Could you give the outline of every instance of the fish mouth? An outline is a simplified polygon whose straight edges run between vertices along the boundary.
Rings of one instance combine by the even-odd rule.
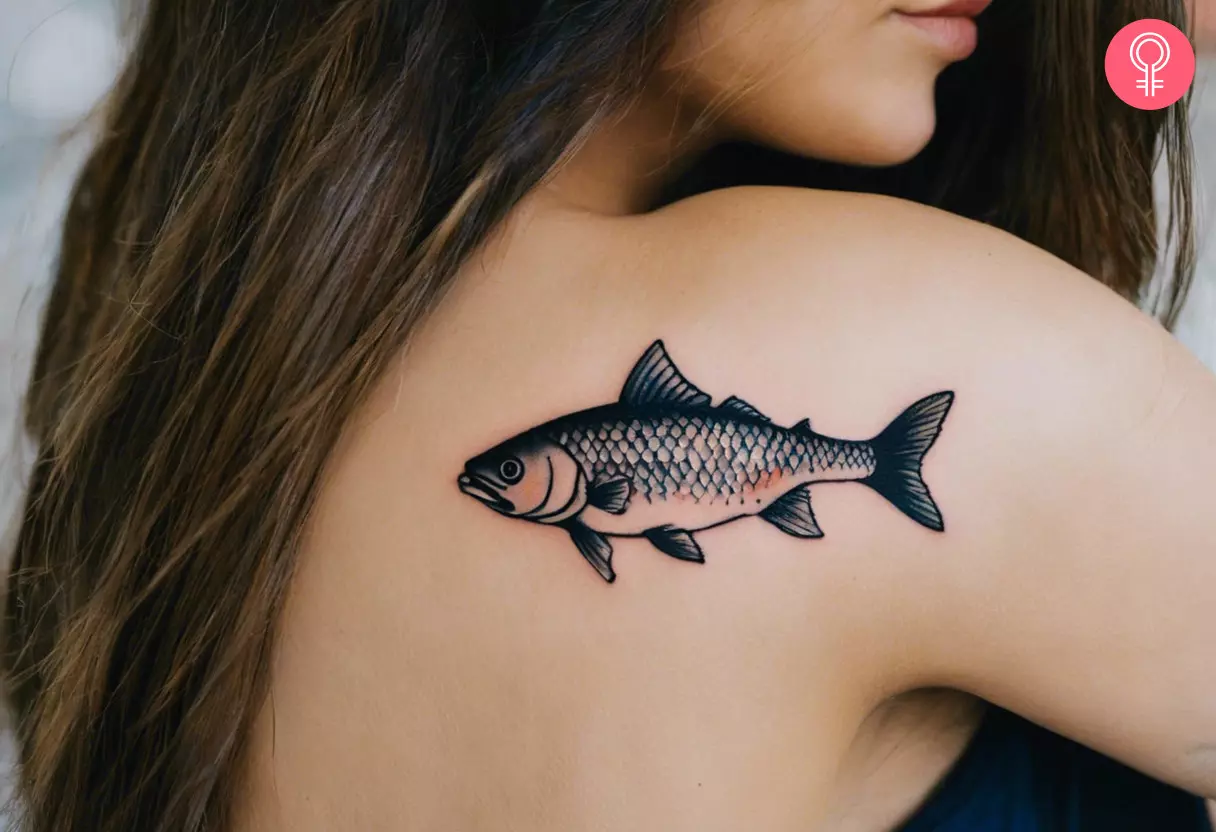
[[[494,491],[488,481],[476,474],[462,473],[458,478],[458,486],[463,493],[472,497],[495,510],[504,513],[513,512],[514,504]]]

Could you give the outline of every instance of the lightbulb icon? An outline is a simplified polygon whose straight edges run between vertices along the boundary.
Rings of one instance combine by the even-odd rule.
[[[1133,66],[1143,73],[1143,78],[1136,81],[1136,87],[1149,97],[1155,97],[1158,90],[1163,88],[1165,82],[1156,76],[1169,62],[1171,53],[1169,44],[1165,37],[1155,32],[1149,31],[1141,34],[1132,41],[1130,48],[1130,56]],[[1141,53],[1145,46],[1150,44],[1154,45],[1158,52],[1156,60],[1151,63],[1145,60]]]

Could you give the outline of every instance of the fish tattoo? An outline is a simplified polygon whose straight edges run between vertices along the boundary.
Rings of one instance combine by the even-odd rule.
[[[718,404],[681,374],[660,341],[654,342],[635,365],[617,402],[565,415],[524,432],[469,460],[458,479],[459,490],[506,517],[565,529],[584,558],[610,583],[615,580],[610,537],[645,537],[666,556],[704,564],[704,555],[692,533],[755,515],[797,538],[824,537],[811,508],[810,488],[813,483],[851,481],[867,484],[918,524],[941,533],[944,521],[922,477],[922,461],[937,439],[955,397],[952,391],[937,392],[911,405],[877,436],[864,442],[817,435],[806,418],[792,427],[780,427],[744,400],[732,395]]]

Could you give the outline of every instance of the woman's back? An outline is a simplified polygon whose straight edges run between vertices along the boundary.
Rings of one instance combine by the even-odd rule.
[[[1061,560],[1055,538],[1122,502],[1058,506],[1058,523],[1044,513],[1070,482],[1052,482],[1083,437],[1102,447],[1154,417],[1135,406],[1094,419],[1085,405],[1117,401],[1126,391],[1196,376],[1161,359],[1160,337],[1119,302],[1058,264],[998,234],[895,202],[831,194],[739,190],[703,197],[642,218],[605,219],[570,211],[536,196],[474,262],[403,360],[381,382],[330,462],[284,622],[271,695],[257,737],[250,813],[268,828],[817,829],[852,778],[882,767],[876,753],[849,757],[863,721],[889,696],[927,685],[963,686],[1080,726],[1094,742],[1166,772],[1172,763],[1138,756],[1136,733],[1106,732],[1101,715],[1144,693],[1124,679],[1117,690],[1085,679],[1054,701],[1030,702],[1028,672],[1061,673],[1093,661],[1085,622],[1130,615],[1116,585],[1094,577],[1092,596],[1076,589],[1113,551]],[[635,360],[657,336],[687,380],[719,402],[734,394],[784,427],[809,417],[816,434],[855,440],[876,436],[912,401],[945,388],[957,391],[957,403],[922,470],[946,524],[944,535],[923,527],[860,484],[822,485],[809,491],[823,539],[798,538],[755,516],[695,534],[704,564],[667,556],[646,537],[612,537],[613,584],[586,563],[564,528],[509,519],[460,493],[456,479],[468,457],[551,418],[615,401]],[[974,719],[966,715],[888,784],[895,797],[860,812],[868,828],[887,828],[915,806],[960,751]],[[1154,649],[1173,644],[1155,670],[1167,672],[1188,648],[1163,630],[1118,665],[1145,668]],[[1192,567],[1173,572],[1179,604],[1208,603]],[[950,725],[928,701],[912,706],[934,725]],[[1027,593],[1017,583],[1036,571],[1047,585]],[[1185,735],[1169,718],[1150,729]],[[1068,626],[1077,638],[1048,637]]]

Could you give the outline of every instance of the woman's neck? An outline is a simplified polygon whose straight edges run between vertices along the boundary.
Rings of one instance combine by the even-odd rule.
[[[560,166],[543,190],[547,196],[579,210],[608,215],[624,215],[642,212],[650,206],[667,183],[719,139],[716,129],[699,123],[694,111],[674,97],[644,97],[633,104],[627,111],[607,119],[595,129]]]

